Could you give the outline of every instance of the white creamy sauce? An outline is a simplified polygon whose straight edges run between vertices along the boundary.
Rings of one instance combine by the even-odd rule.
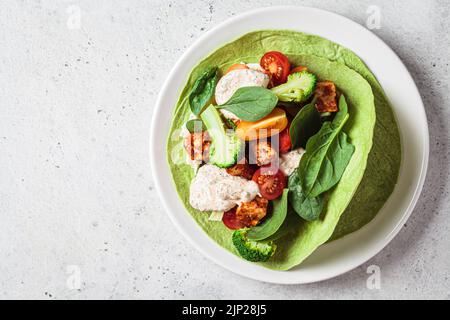
[[[302,148],[298,148],[300,149],[293,150],[285,154],[282,154],[280,158],[280,170],[287,176],[288,176],[294,172],[294,171],[299,165],[301,158],[305,152],[306,151]]]
[[[269,77],[264,73],[260,71],[252,69],[242,69],[238,70],[235,70],[228,73],[219,80],[215,90],[215,99],[218,105],[226,103],[233,95],[239,88],[244,87],[254,86],[267,87],[269,83]],[[238,117],[232,113],[226,110],[222,110],[220,110],[226,118],[234,120],[238,120]]]
[[[229,175],[226,170],[210,164],[206,164],[199,169],[196,176],[192,181],[190,187],[190,202],[191,206],[201,211],[227,211],[243,202],[250,202],[259,194],[259,187],[255,182],[247,180],[243,178]]]
[[[246,66],[250,69],[264,73],[265,73],[265,71],[261,66],[259,63],[247,63]]]

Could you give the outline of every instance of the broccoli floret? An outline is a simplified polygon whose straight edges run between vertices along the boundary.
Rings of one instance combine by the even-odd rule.
[[[287,82],[271,89],[278,97],[279,101],[286,102],[295,102],[299,103],[304,102],[310,98],[315,89],[317,81],[317,77],[313,74],[306,71],[301,71],[303,72],[294,73],[288,76]]]
[[[212,138],[213,142],[210,147],[209,162],[210,163],[222,168],[228,168],[232,166],[237,163],[239,154],[241,149],[242,143],[234,134],[227,133],[223,139],[216,139]]]
[[[252,262],[264,262],[274,255],[276,249],[276,245],[271,242],[259,242],[248,240],[247,235],[248,229],[241,229],[234,232],[232,236],[232,241],[235,247],[241,256],[245,259]]]
[[[210,163],[222,168],[227,168],[232,166],[237,162],[240,152],[244,145],[242,141],[236,136],[233,130],[227,129],[223,121],[219,112],[215,106],[211,105],[201,113],[201,118],[207,129],[208,133],[212,140],[209,157],[209,163]]]

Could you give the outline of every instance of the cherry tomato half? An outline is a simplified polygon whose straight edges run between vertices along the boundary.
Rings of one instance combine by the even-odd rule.
[[[237,219],[236,212],[236,207],[228,211],[223,214],[222,221],[226,227],[232,230],[236,230],[241,229],[245,227],[245,225],[241,220]]]
[[[288,127],[281,132],[280,131],[279,138],[279,152],[282,153],[288,153],[292,146],[291,141],[289,130],[289,125]]]
[[[273,200],[281,196],[286,185],[286,176],[278,169],[273,170],[267,167],[262,167],[256,171],[252,179],[252,180],[258,184],[261,195],[265,198],[269,200]]]
[[[271,78],[272,82],[274,86],[285,83],[290,72],[290,64],[288,59],[285,55],[280,52],[275,51],[271,51],[264,54],[260,61],[260,64],[263,69],[267,71]]]

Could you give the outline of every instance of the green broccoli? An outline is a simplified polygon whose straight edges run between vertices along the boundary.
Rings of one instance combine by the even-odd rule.
[[[310,98],[314,91],[317,81],[317,77],[313,74],[306,71],[301,71],[303,72],[294,73],[288,76],[287,82],[271,89],[274,94],[278,97],[279,101],[286,102],[295,102],[299,103],[304,102]]]
[[[223,121],[219,112],[215,106],[211,105],[203,111],[201,115],[201,118],[207,129],[212,141],[210,149],[209,162],[210,163],[222,168],[227,168],[232,166],[237,162],[240,152],[244,145],[242,141],[236,136],[233,130],[227,129]]]
[[[235,247],[241,256],[245,259],[252,262],[264,262],[274,255],[276,249],[276,245],[271,242],[259,242],[248,240],[247,235],[248,229],[241,229],[235,231],[232,236],[232,241]]]

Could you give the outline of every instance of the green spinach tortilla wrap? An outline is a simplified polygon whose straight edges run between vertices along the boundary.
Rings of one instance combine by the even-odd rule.
[[[269,260],[257,263],[265,267],[276,270],[287,270],[301,263],[322,244],[337,239],[357,230],[372,220],[392,193],[397,180],[401,159],[401,149],[399,132],[394,115],[383,90],[373,74],[359,57],[351,51],[331,41],[317,36],[286,30],[265,30],[249,33],[218,49],[203,60],[193,69],[182,92],[174,112],[167,148],[169,164],[177,191],[187,210],[207,234],[221,246],[238,255],[232,239],[233,232],[219,222],[210,221],[210,215],[195,209],[190,205],[189,198],[190,185],[196,173],[190,164],[176,159],[184,158],[183,139],[178,132],[191,117],[191,109],[189,105],[189,95],[197,79],[211,66],[217,66],[222,73],[230,66],[243,61],[247,63],[258,63],[265,53],[271,51],[284,52],[293,66],[305,66],[321,80],[331,80],[346,99],[349,117],[343,128],[354,149],[353,153],[339,181],[326,195],[326,200],[319,219],[308,221],[297,217],[289,219],[289,228],[273,241],[276,243],[276,252]]]

